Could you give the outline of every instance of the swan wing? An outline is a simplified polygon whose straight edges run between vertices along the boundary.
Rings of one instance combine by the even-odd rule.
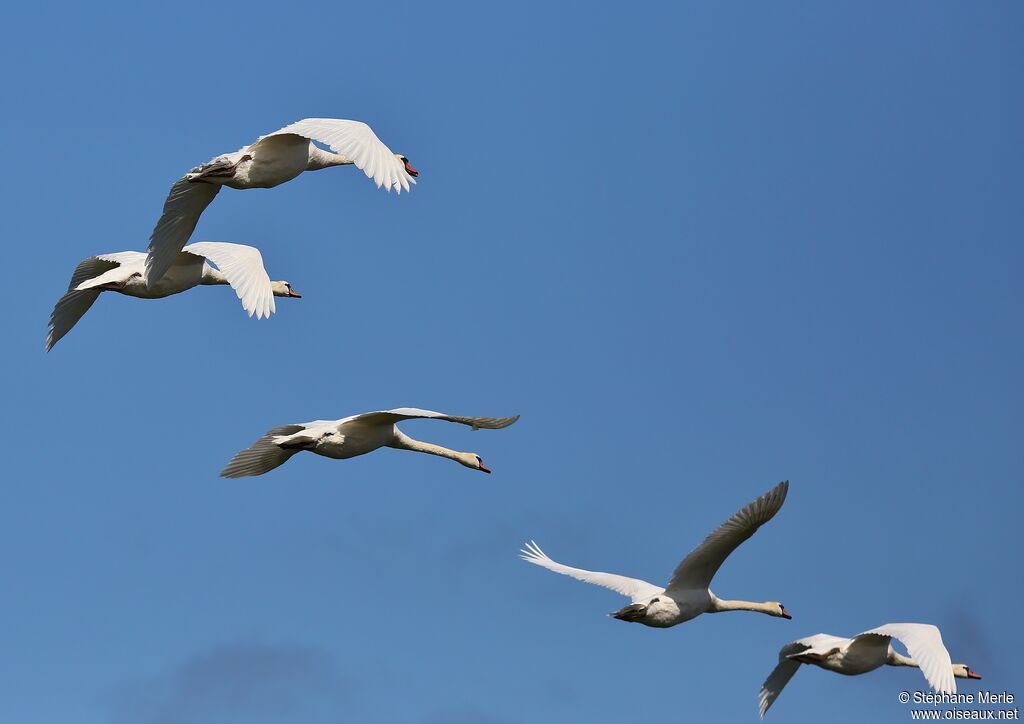
[[[307,425],[297,424],[291,424],[273,428],[257,440],[249,447],[237,453],[221,472],[219,476],[227,478],[236,478],[261,475],[281,465],[297,452],[300,448],[285,449],[274,443],[274,438],[281,436],[293,435],[306,429]]]
[[[643,601],[663,592],[663,589],[642,580],[604,572],[595,572],[568,566],[557,562],[548,557],[535,542],[529,541],[521,552],[522,559],[560,574],[567,575],[585,582],[605,587],[631,599],[633,603]]]
[[[826,634],[817,634],[788,643],[779,650],[778,663],[762,685],[759,696],[759,712],[762,719],[782,690],[799,668],[801,662],[794,659],[805,653],[817,651],[824,655],[830,651],[849,643],[850,640]]]
[[[173,264],[194,230],[201,215],[220,190],[221,185],[201,182],[190,182],[188,176],[184,176],[173,185],[165,201],[162,214],[151,235],[146,261],[145,278],[147,284],[151,284],[159,280]]]
[[[519,416],[497,418],[489,417],[471,417],[447,415],[443,413],[415,408],[397,408],[390,410],[364,413],[347,418],[340,422],[359,422],[364,424],[377,425],[393,424],[404,420],[415,419],[434,419],[467,425],[474,429],[500,429],[510,426],[518,420]]]
[[[713,532],[676,567],[667,589],[670,596],[673,591],[708,588],[715,574],[727,557],[741,544],[752,536],[758,529],[778,512],[787,496],[789,481],[783,481],[767,493],[754,500],[732,516]]]
[[[99,276],[120,266],[126,266],[140,263],[146,259],[146,253],[135,251],[126,251],[124,252],[104,253],[87,258],[81,261],[76,268],[69,283],[68,291],[74,290],[82,283]]]
[[[400,194],[402,190],[410,191],[410,183],[415,184],[415,179],[406,171],[404,163],[381,141],[367,124],[358,121],[323,118],[311,118],[298,121],[259,139],[257,143],[271,135],[292,134],[325,144],[336,153],[344,156],[376,183],[378,188],[383,186],[389,191],[393,189]]]
[[[45,348],[47,352],[65,335],[72,329],[80,318],[84,315],[99,296],[100,290],[95,289],[77,290],[78,286],[122,266],[143,260],[146,256],[141,252],[128,251],[96,255],[83,260],[78,264],[72,275],[67,291],[56,304],[51,314]]]
[[[951,658],[943,643],[940,630],[935,625],[915,623],[890,623],[862,633],[855,637],[855,641],[861,637],[876,636],[894,638],[903,643],[933,690],[942,693],[957,693]]]
[[[777,665],[772,671],[762,685],[759,695],[759,714],[762,719],[791,678],[795,675],[801,664],[791,658],[814,647],[813,637],[809,638],[797,640],[784,645],[779,652]]]
[[[184,247],[184,252],[204,257],[214,263],[225,277],[240,300],[243,307],[250,317],[255,314],[258,319],[268,317],[276,311],[271,281],[265,269],[260,251],[252,246],[225,242],[199,242]]]
[[[69,291],[57,302],[51,314],[45,346],[46,351],[49,352],[55,344],[73,328],[77,322],[88,310],[99,296],[101,290],[93,289],[82,291]]]

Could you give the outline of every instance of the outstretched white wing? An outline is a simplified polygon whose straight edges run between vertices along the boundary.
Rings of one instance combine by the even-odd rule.
[[[185,175],[173,185],[163,207],[163,212],[151,235],[146,261],[145,280],[147,284],[155,283],[163,276],[174,262],[193,232],[201,215],[220,190],[220,185],[200,182],[190,182]]]
[[[772,518],[782,506],[788,491],[789,481],[783,481],[770,491],[750,503],[735,514],[713,532],[677,566],[666,590],[671,596],[673,591],[708,588],[715,574],[727,557],[741,544],[752,536],[758,528]]]
[[[903,643],[933,690],[942,693],[957,693],[951,658],[942,640],[940,631],[935,625],[915,623],[890,623],[859,634],[854,640],[869,636],[880,636],[894,638]]]
[[[47,353],[65,335],[70,331],[96,300],[101,292],[97,289],[76,290],[79,285],[124,265],[139,262],[145,258],[144,253],[130,251],[98,255],[82,260],[76,268],[69,283],[68,290],[56,304],[51,314],[46,342]]]
[[[402,190],[410,191],[409,183],[416,184],[415,179],[406,171],[405,164],[379,139],[368,125],[359,121],[324,118],[311,118],[298,121],[270,134],[261,136],[259,140],[275,135],[292,134],[328,145],[334,152],[344,156],[376,183],[378,188],[383,186],[389,191],[393,189],[400,194]]]
[[[340,420],[339,424],[358,422],[372,425],[385,424],[391,424],[410,419],[435,419],[467,425],[474,429],[498,429],[508,427],[519,419],[518,415],[510,417],[497,418],[489,417],[475,417],[455,416],[433,411],[414,408],[397,408],[390,410],[364,413]]]
[[[554,561],[545,554],[535,542],[531,541],[526,544],[526,548],[521,549],[521,558],[529,562],[546,568],[557,573],[570,576],[579,580],[608,588],[630,598],[633,603],[643,601],[664,591],[665,590],[642,580],[604,572],[595,572],[568,566]]]
[[[258,319],[271,316],[276,310],[271,282],[264,266],[262,256],[258,249],[246,245],[224,242],[200,242],[184,247],[183,251],[203,257],[213,262],[225,277],[250,316],[256,315]]]
[[[762,720],[783,689],[799,668],[801,664],[790,657],[808,650],[814,646],[813,637],[797,640],[783,646],[779,653],[777,665],[772,671],[762,685],[759,695],[759,712]]]

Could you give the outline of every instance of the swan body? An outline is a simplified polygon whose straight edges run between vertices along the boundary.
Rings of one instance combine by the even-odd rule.
[[[955,678],[981,679],[979,675],[964,664],[952,664],[950,656],[943,643],[939,629],[935,625],[915,623],[890,623],[848,638],[825,634],[818,634],[794,641],[783,646],[779,653],[779,662],[762,686],[759,697],[759,709],[762,719],[801,664],[809,664],[844,675],[861,675],[885,665],[918,667],[932,689],[941,693],[956,693]],[[906,646],[911,657],[902,656],[892,645],[892,639],[897,639]]]
[[[629,598],[632,603],[610,615],[618,619],[657,628],[667,628],[692,619],[703,613],[713,613],[736,610],[750,610],[788,619],[792,617],[778,601],[761,603],[720,599],[709,588],[712,578],[725,560],[740,544],[752,536],[758,528],[772,518],[782,506],[788,491],[788,481],[783,481],[769,492],[748,504],[713,532],[677,566],[667,587],[663,588],[645,581],[609,573],[589,571],[564,565],[551,559],[531,540],[521,552],[521,558],[529,562],[586,582],[609,588]]]
[[[364,413],[337,420],[319,420],[305,423],[280,426],[269,431],[249,447],[237,453],[220,474],[224,477],[233,478],[261,475],[281,465],[293,455],[303,450],[334,459],[347,459],[371,452],[382,447],[389,447],[431,454],[452,459],[467,467],[490,473],[478,454],[461,452],[411,438],[398,429],[396,422],[413,419],[435,419],[467,425],[474,429],[498,429],[510,426],[519,416],[501,418],[452,416],[437,412],[413,408],[399,408],[391,410]]]
[[[380,186],[400,194],[403,189],[409,191],[418,174],[404,155],[392,153],[365,123],[349,120],[312,118],[299,121],[265,136],[235,152],[221,155],[189,172],[173,185],[165,202],[162,214],[151,235],[144,276],[147,285],[152,286],[165,274],[191,235],[202,213],[213,200],[223,185],[238,189],[271,188],[291,180],[305,171],[313,171],[340,165],[354,165]],[[325,151],[314,145],[314,141],[328,145],[333,151]]]
[[[154,285],[147,285],[143,278],[146,256],[145,252],[131,251],[102,254],[84,259],[76,268],[66,293],[57,303],[51,315],[46,345],[47,352],[67,333],[88,310],[102,291],[110,291],[138,298],[153,299],[180,293],[199,285],[231,285],[249,316],[268,317],[275,311],[274,296],[300,297],[286,281],[271,281],[266,273],[260,251],[250,246],[225,242],[199,242],[183,248],[165,274]]]

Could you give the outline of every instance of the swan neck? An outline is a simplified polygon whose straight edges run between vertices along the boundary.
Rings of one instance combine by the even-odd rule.
[[[310,142],[307,170],[319,170],[330,167],[342,165],[350,165],[354,162],[342,155],[321,149]]]
[[[461,453],[435,444],[414,439],[404,434],[396,428],[396,432],[394,440],[391,446],[396,448],[429,454],[460,461]]]
[[[891,648],[886,663],[893,666],[905,666],[919,668],[918,663],[912,658],[904,656]]]
[[[712,605],[711,612],[742,611],[751,611],[774,614],[777,609],[768,603],[721,599],[711,594],[712,600]]]

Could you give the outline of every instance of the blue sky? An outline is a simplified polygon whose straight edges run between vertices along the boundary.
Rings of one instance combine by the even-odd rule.
[[[819,631],[849,635],[889,621],[935,622],[953,656],[983,673],[985,689],[1012,691],[1022,681],[1019,566],[1024,417],[1020,208],[1022,187],[1021,6],[1011,3],[723,3],[291,4],[175,2],[172,6],[36,4],[5,9],[0,48],[6,97],[2,232],[9,249],[3,358],[5,479],[0,515],[1,720],[6,723],[249,724],[367,722],[508,724],[640,720],[756,721],[757,690],[784,642]],[[51,354],[42,353],[47,319],[79,259],[100,252],[144,248],[171,182],[193,165],[309,115],[362,119],[423,173],[412,195],[385,195],[351,168],[309,174],[272,191],[222,192],[193,237],[258,245],[272,278],[287,278],[305,298],[281,301],[271,321],[248,320],[228,289],[204,288],[157,302],[103,297]],[[740,613],[704,617],[667,631],[608,619],[622,598],[518,561],[521,542],[534,537],[558,561],[665,582],[675,564],[719,522],[783,478],[793,483],[782,512],[729,559],[712,586],[723,597],[784,601],[794,621]],[[222,480],[216,474],[236,451],[276,424],[412,405],[465,415],[523,415],[512,429],[474,432],[426,420],[404,426],[410,435],[482,454],[495,475],[483,476],[446,461],[388,450],[342,463],[304,454],[261,479]],[[924,686],[918,672],[891,669],[852,679],[807,669],[796,676],[768,717],[791,722],[908,720],[896,693]]]

